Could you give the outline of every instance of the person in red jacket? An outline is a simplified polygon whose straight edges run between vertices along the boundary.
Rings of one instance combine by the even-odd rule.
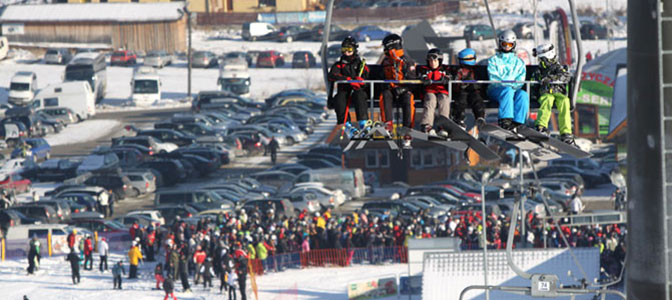
[[[137,222],[138,221],[134,221],[134,222],[129,229],[129,233],[131,237],[131,240],[134,240],[136,235],[136,231],[139,230],[139,226]]]
[[[202,249],[200,245],[198,245],[195,252],[193,256],[193,260],[196,265],[195,271],[196,270],[200,270],[207,257],[206,252]],[[194,282],[196,286],[199,282],[200,276],[200,272],[196,272]]]
[[[450,101],[448,93],[447,84],[449,84],[450,74],[447,68],[441,64],[443,61],[441,52],[437,47],[428,51],[426,60],[428,65],[420,66],[417,70],[418,76],[423,82],[425,94],[423,101],[424,108],[421,121],[421,130],[432,135],[437,134],[433,128],[435,111],[438,105],[439,115],[449,119],[450,115]]]
[[[72,229],[74,230],[68,235],[67,239],[69,248],[71,249],[75,247],[74,246],[76,241],[77,230],[76,229]]]
[[[86,239],[84,243],[84,257],[85,255],[84,268],[86,270],[92,270],[93,262],[92,258],[93,248],[92,240],[91,236],[87,234]],[[87,268],[87,264],[88,262],[88,266]]]

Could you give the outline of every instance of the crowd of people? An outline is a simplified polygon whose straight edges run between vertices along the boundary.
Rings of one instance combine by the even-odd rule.
[[[191,291],[192,287],[201,284],[207,289],[214,287],[218,278],[220,293],[229,293],[229,299],[236,299],[236,293],[242,299],[246,299],[247,278],[253,261],[259,261],[263,272],[278,272],[292,266],[283,261],[283,255],[291,253],[306,254],[316,250],[331,249],[341,250],[349,256],[345,265],[349,265],[355,250],[362,249],[369,263],[382,263],[384,258],[399,257],[405,255],[396,253],[389,255],[390,249],[403,249],[411,238],[419,239],[441,237],[455,237],[460,239],[463,249],[480,249],[486,245],[491,249],[505,249],[511,220],[510,216],[490,214],[486,216],[486,242],[481,239],[482,225],[479,212],[471,211],[461,214],[455,214],[439,219],[421,211],[413,215],[395,218],[389,213],[374,215],[365,210],[338,216],[332,215],[330,208],[322,213],[310,214],[304,211],[295,217],[278,216],[271,208],[265,211],[257,208],[250,211],[241,210],[238,214],[220,214],[215,220],[204,218],[196,224],[189,225],[178,217],[171,225],[156,229],[133,225],[129,231],[133,243],[128,251],[129,279],[138,278],[138,266],[141,261],[156,263],[154,274],[157,290],[163,285],[167,297],[174,297],[175,282],[180,282],[182,291]],[[615,276],[619,275],[625,255],[624,241],[626,230],[618,225],[572,227],[546,222],[531,211],[521,219],[525,227],[525,237],[517,227],[514,236],[514,245],[518,247],[552,248],[573,247],[596,247],[600,249],[602,266],[605,273]],[[67,240],[72,240],[73,252],[65,258],[70,261],[73,269],[73,283],[79,283],[80,251],[91,270],[91,238],[85,236],[77,246],[73,242],[77,233],[73,232]],[[113,266],[114,287],[121,290],[122,274],[127,274],[120,260]],[[99,270],[107,270],[106,262],[109,249],[106,241],[102,240],[98,245],[100,257]],[[404,257],[396,262],[404,262]]]

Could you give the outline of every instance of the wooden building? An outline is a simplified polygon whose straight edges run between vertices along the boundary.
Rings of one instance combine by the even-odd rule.
[[[114,49],[122,48],[135,51],[164,50],[170,52],[186,52],[186,16],[182,11],[185,2],[162,2],[160,3],[97,3],[30,5],[11,5],[6,7],[0,16],[0,26],[2,26],[2,35],[7,36],[11,45],[33,47],[84,47]]]

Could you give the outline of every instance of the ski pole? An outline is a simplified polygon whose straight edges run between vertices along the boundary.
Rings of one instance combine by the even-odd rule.
[[[345,115],[342,127],[342,130],[340,138],[342,141],[345,131],[346,123],[348,119],[349,109],[350,104],[351,106],[351,102],[352,96],[350,96],[347,101],[346,106]],[[366,65],[366,60],[362,58],[362,62],[358,73],[358,77],[361,77],[362,74]]]

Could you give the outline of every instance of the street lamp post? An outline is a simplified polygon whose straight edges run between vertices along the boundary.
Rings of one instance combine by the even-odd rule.
[[[486,215],[486,208],[485,204],[486,200],[485,195],[485,186],[488,181],[490,176],[489,172],[485,171],[482,176],[481,181],[481,193],[482,227],[483,227],[481,235],[483,247],[483,254],[484,282],[484,286],[488,286],[488,282],[487,245],[487,238]],[[489,290],[486,290],[486,300],[489,300]]]
[[[185,5],[184,10],[187,16],[188,39],[187,60],[188,58],[188,89],[187,93],[188,95],[188,99],[191,100],[192,96],[191,86],[192,72],[192,46],[191,23],[191,13]],[[185,4],[188,5],[188,2]]]

